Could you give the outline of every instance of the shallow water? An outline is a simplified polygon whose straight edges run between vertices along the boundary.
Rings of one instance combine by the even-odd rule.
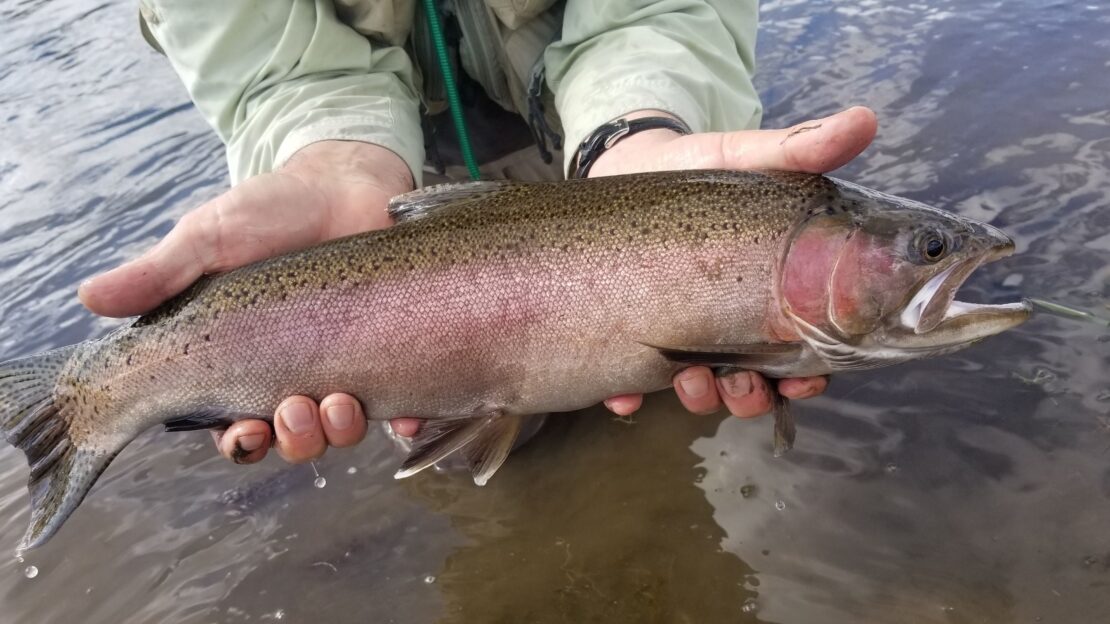
[[[958,355],[890,370],[839,376],[826,396],[795,406],[800,420],[797,450],[780,460],[770,458],[770,422],[683,415],[670,395],[653,397],[631,425],[594,410],[561,418],[514,456],[487,488],[475,488],[462,476],[426,474],[397,484],[390,478],[398,458],[377,432],[357,450],[331,453],[317,464],[328,486],[316,489],[312,468],[271,461],[244,469],[217,458],[206,435],[148,433],[125,450],[57,538],[22,561],[0,559],[0,622],[463,622],[650,621],[683,622],[1110,622],[1110,345],[1106,328],[1041,315],[1018,330]],[[1027,294],[1105,313],[1110,297],[1110,7],[1097,2],[878,2],[799,0],[764,3],[760,79],[769,126],[787,125],[861,102],[877,109],[883,124],[876,145],[838,176],[989,220],[1017,237],[1021,255],[983,269],[966,291],[986,302]],[[130,257],[167,231],[176,217],[226,186],[221,146],[195,112],[166,64],[137,36],[135,4],[1,0],[0,22],[0,356],[14,357],[96,336],[113,324],[88,315],[72,296],[78,281]],[[25,462],[19,452],[0,448],[0,545],[16,545],[26,525]]]

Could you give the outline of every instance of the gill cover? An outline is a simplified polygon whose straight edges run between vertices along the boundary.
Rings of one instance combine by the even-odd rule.
[[[890,247],[855,223],[846,214],[836,215],[819,215],[811,218],[793,240],[785,258],[782,274],[781,292],[791,314],[811,325],[842,339],[866,334],[878,329],[888,309],[900,295],[882,286],[892,281],[894,265]]]

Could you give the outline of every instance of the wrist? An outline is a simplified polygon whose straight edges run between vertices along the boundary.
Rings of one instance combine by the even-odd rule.
[[[337,140],[325,140],[309,144],[294,154],[279,170],[283,173],[296,176],[312,184],[323,178],[331,182],[338,182],[345,186],[356,185],[364,187],[368,185],[390,197],[414,190],[413,176],[406,162],[394,152],[379,145],[357,141]]]
[[[659,147],[684,136],[676,131],[665,129],[654,129],[641,132],[635,135],[627,137],[608,149],[597,158],[587,177],[592,178],[627,173],[627,163],[640,161],[643,154],[652,152]]]

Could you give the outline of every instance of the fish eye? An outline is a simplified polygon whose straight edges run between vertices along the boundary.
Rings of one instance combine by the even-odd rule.
[[[936,232],[930,231],[924,233],[919,239],[918,247],[925,261],[931,263],[937,262],[946,256],[949,250],[949,245],[947,239],[942,235]]]

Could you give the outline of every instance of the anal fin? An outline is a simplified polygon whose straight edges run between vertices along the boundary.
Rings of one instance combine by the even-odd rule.
[[[497,413],[484,416],[424,422],[413,440],[411,451],[393,477],[400,479],[411,476],[439,462],[458,451],[462,452],[467,461],[476,484],[484,486],[506,459],[521,429],[522,416]]]

